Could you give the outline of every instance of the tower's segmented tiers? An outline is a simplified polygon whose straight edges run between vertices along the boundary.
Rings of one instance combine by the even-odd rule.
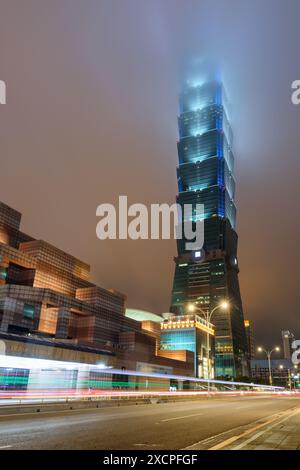
[[[232,151],[232,133],[228,117],[228,106],[225,92],[221,81],[213,77],[201,83],[187,82],[180,96],[180,114],[178,119],[179,133],[178,151],[179,165],[177,172],[179,193],[176,201],[182,206],[184,221],[188,218],[197,221],[196,204],[204,204],[204,245],[202,250],[186,251],[186,239],[178,240],[178,256],[175,260],[176,264],[172,296],[171,311],[179,315],[187,313],[187,303],[195,303],[204,310],[212,310],[221,300],[226,299],[230,302],[230,309],[226,312],[219,309],[215,311],[212,320],[216,330],[215,359],[215,376],[220,377],[228,376],[233,377],[248,375],[247,348],[242,305],[239,287],[238,274],[236,220],[235,191],[235,180],[233,175],[234,159]],[[194,211],[184,214],[184,204],[192,204]]]

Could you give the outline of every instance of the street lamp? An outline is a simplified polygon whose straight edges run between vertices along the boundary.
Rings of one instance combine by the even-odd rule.
[[[194,312],[198,311],[199,312],[204,316],[207,323],[210,323],[213,313],[218,309],[226,310],[228,309],[230,305],[228,301],[226,300],[222,300],[219,304],[210,311],[205,311],[200,307],[192,303],[188,304],[188,308],[189,312]],[[209,331],[207,328],[207,333],[206,337],[207,341],[206,347],[207,367],[208,383],[207,381],[208,390],[209,392],[210,384],[210,340]]]
[[[264,348],[260,347],[257,348],[257,351],[260,352],[265,352],[267,356],[268,360],[269,376],[269,383],[272,387],[272,379],[271,362],[271,356],[274,351],[278,352],[281,349],[277,346],[270,350],[265,350]]]

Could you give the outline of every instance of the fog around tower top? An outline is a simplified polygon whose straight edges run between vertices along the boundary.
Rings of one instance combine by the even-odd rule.
[[[231,123],[234,135],[235,174],[237,193],[240,280],[245,317],[253,321],[257,341],[271,342],[281,329],[299,330],[299,309],[297,248],[299,228],[297,204],[299,200],[299,131],[300,107],[291,104],[291,82],[300,78],[298,57],[300,4],[298,0],[256,0],[249,2],[237,0],[113,0],[71,0],[44,2],[37,0],[2,0],[0,17],[1,75],[7,86],[7,103],[0,112],[1,166],[0,200],[24,213],[22,230],[51,243],[91,264],[95,283],[114,288],[128,295],[128,306],[159,313],[169,310],[176,249],[174,241],[109,241],[100,243],[95,234],[95,212],[97,205],[106,202],[115,203],[121,194],[128,195],[130,204],[137,201],[142,203],[175,202],[177,191],[177,122],[179,94],[191,68],[195,70],[207,61],[216,64],[232,108]]]

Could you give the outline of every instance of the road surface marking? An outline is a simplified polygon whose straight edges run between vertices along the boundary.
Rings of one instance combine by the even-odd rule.
[[[181,450],[189,450],[197,448],[199,445],[203,445],[207,444],[211,441],[215,440],[219,437],[227,435],[233,432],[233,431],[237,432],[246,426],[247,425],[241,425],[234,428],[232,428],[217,434],[201,440],[186,447]],[[260,418],[256,420],[251,424],[260,423],[263,418]],[[276,412],[276,415],[270,415],[272,416],[276,416],[276,420],[280,416],[282,416],[282,411],[280,414]],[[284,413],[291,412],[291,409],[287,409]],[[269,422],[265,422],[261,424],[261,426],[269,424],[267,423]],[[239,438],[242,436],[241,434],[237,437]],[[292,407],[292,411],[296,410]],[[298,407],[295,409],[297,410],[300,408]],[[255,427],[254,431],[257,428]],[[253,427],[252,430],[253,432]]]
[[[257,433],[253,436],[252,436],[248,439],[247,440],[231,449],[232,450],[238,450],[242,448],[249,443],[253,441],[262,435],[278,425],[283,422],[287,420],[300,412],[300,409],[299,409],[294,412],[269,426],[265,429]]]
[[[196,447],[194,446],[203,445],[219,437],[224,436],[228,434],[234,430],[238,430],[245,426],[242,425],[238,426],[239,427],[229,429],[220,433],[216,434],[197,442],[192,444],[188,446],[181,450],[188,450],[193,449]],[[258,422],[261,418],[258,420],[254,421],[254,423]]]
[[[198,416],[203,415],[203,413],[197,413],[199,414],[194,414],[182,416],[178,417],[170,418],[159,421],[160,422],[156,424],[158,424],[162,422],[166,422],[176,420],[188,418]]]
[[[0,446],[0,449],[3,449],[12,447],[12,445],[7,445],[3,446]]]
[[[287,419],[295,414],[299,413],[300,412],[300,408],[297,409],[292,411],[288,410],[282,413],[278,414],[274,416],[266,422],[257,425],[247,430],[243,433],[242,434],[233,436],[208,449],[209,450],[218,450],[223,448],[240,439],[269,424],[275,422],[273,421],[277,421],[274,425],[274,426],[279,423],[283,420]],[[283,415],[287,415],[285,414],[289,415],[287,417],[282,419],[278,421],[278,419]]]

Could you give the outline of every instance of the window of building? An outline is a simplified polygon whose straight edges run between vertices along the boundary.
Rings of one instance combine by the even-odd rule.
[[[35,310],[35,306],[33,305],[28,304],[24,304],[23,311],[23,317],[28,319],[32,319],[34,318]]]
[[[0,280],[6,280],[7,276],[7,270],[6,268],[2,268],[1,266],[0,271]]]

